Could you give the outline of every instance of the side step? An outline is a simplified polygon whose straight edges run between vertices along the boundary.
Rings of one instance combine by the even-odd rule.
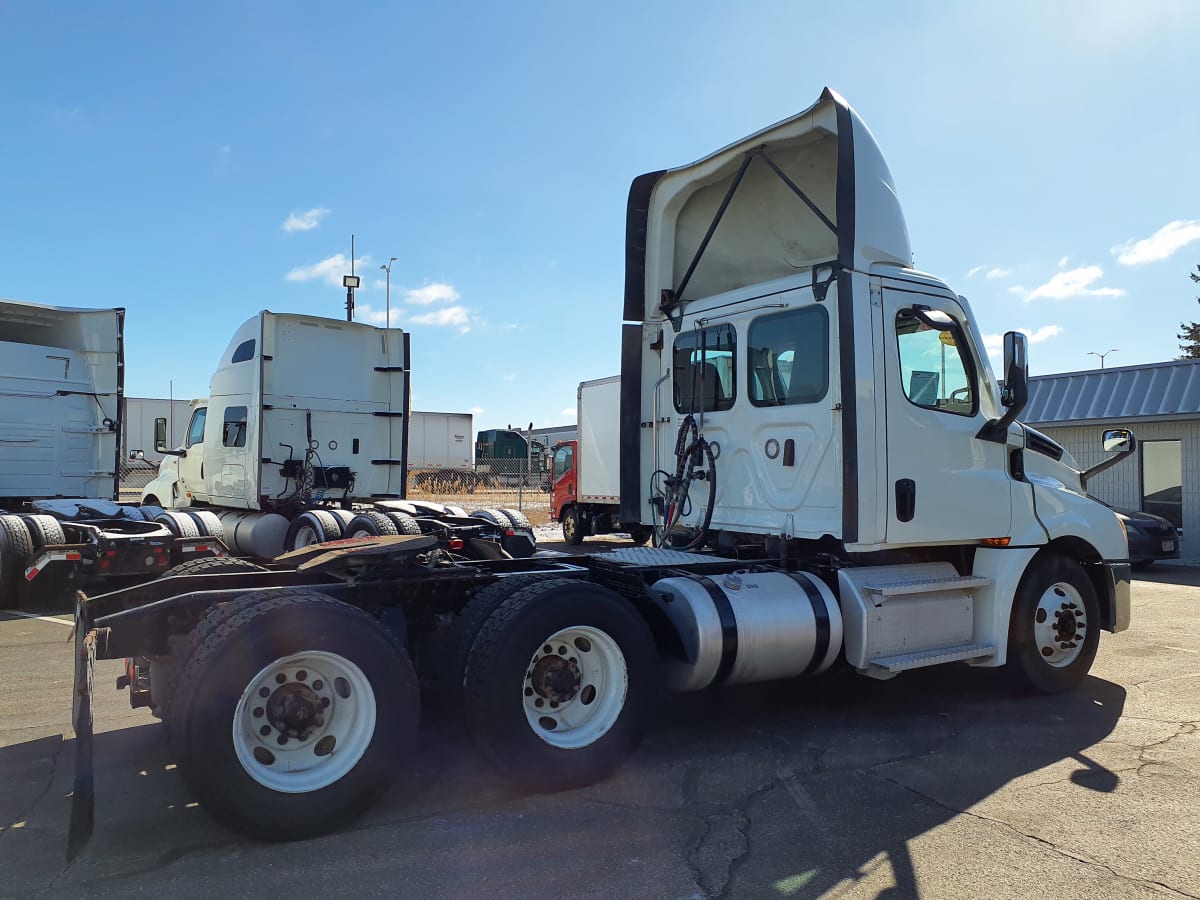
[[[907,670],[933,665],[963,660],[989,657],[995,654],[996,649],[994,645],[973,643],[963,645],[915,652],[907,654],[876,658],[870,661],[870,668],[862,673],[886,678]],[[871,671],[876,668],[883,670],[877,673]]]
[[[946,590],[964,590],[991,585],[991,579],[981,576],[957,576],[914,580],[888,581],[864,584],[865,588],[886,598],[890,597],[923,593],[929,593]]]

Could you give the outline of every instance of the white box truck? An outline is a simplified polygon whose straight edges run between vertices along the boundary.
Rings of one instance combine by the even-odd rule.
[[[805,111],[685,166],[635,178],[628,199],[625,306],[620,387],[620,521],[654,525],[656,547],[620,548],[599,556],[465,561],[433,556],[430,535],[305,550],[265,571],[232,571],[161,579],[129,590],[79,601],[76,731],[87,748],[92,659],[130,657],[149,661],[137,682],[169,721],[174,760],[202,809],[246,833],[276,840],[318,834],[351,819],[381,795],[418,732],[421,680],[465,720],[467,732],[500,775],[525,789],[543,791],[592,783],[614,770],[658,717],[661,688],[685,691],[826,672],[838,659],[867,678],[890,678],[914,668],[955,663],[1005,668],[1018,689],[1054,693],[1078,686],[1092,665],[1103,631],[1120,632],[1130,623],[1130,570],[1125,536],[1116,515],[1085,495],[1088,476],[1061,447],[1016,420],[1027,398],[1026,338],[1006,334],[1003,389],[993,377],[981,334],[966,301],[938,277],[912,269],[907,229],[892,178],[870,130],[844,100],[828,89]],[[77,751],[75,849],[91,821],[90,756]],[[1112,464],[1132,451],[1133,434],[1114,428],[1102,438]]]
[[[561,523],[564,541],[577,546],[588,536],[621,532],[629,533],[634,543],[643,544],[651,537],[651,527],[635,523],[622,523],[620,517],[620,375],[580,383],[577,390],[577,439],[558,442],[554,449],[551,479],[551,517]]]

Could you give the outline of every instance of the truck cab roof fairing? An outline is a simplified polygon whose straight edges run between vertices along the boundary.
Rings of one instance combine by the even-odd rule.
[[[835,261],[844,267],[865,270],[874,262],[911,265],[911,253],[905,221],[889,170],[875,139],[863,121],[838,94],[827,88],[812,108],[736,142],[690,165],[639,177],[630,189],[627,220],[626,321],[651,321],[661,317],[664,290],[678,302],[692,300],[784,277],[821,263]]]

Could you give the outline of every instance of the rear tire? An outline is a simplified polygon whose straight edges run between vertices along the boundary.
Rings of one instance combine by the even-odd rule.
[[[351,538],[382,536],[391,536],[399,534],[396,524],[384,513],[369,511],[356,516],[345,526],[344,537]]]
[[[595,783],[615,770],[641,741],[662,688],[655,646],[646,624],[627,601],[606,588],[586,582],[544,578],[509,595],[483,623],[470,649],[464,681],[465,718],[472,738],[501,775],[527,791],[548,792]]]
[[[18,609],[20,598],[20,587],[23,581],[23,571],[34,554],[33,541],[25,524],[17,515],[0,515],[0,609]]]
[[[327,510],[307,510],[292,520],[285,536],[284,545],[285,550],[289,551],[338,539],[342,536],[342,526],[339,520]]]
[[[66,538],[61,525],[53,516],[42,514],[28,514],[20,517],[29,533],[35,553],[40,552],[48,546],[66,544]]]
[[[225,538],[224,528],[217,515],[210,511],[204,510],[186,510],[185,514],[191,517],[196,523],[200,536],[214,538],[223,542]]]
[[[653,535],[653,527],[645,525],[628,523],[622,523],[622,527],[629,535],[633,544],[641,546],[646,544]]]
[[[1042,693],[1057,693],[1073,689],[1080,684],[1090,669],[1098,648],[1100,625],[1099,607],[1094,586],[1078,562],[1058,554],[1045,554],[1034,559],[1020,581],[1015,597],[1010,626],[1008,658],[1005,669],[1019,687]]]
[[[399,534],[404,535],[418,535],[422,534],[420,526],[416,519],[410,515],[399,511],[392,510],[385,513],[395,526]]]
[[[472,512],[469,517],[480,519],[498,527],[505,529],[509,528],[512,524],[509,518],[499,509],[480,509]]]
[[[388,789],[415,738],[420,712],[416,676],[405,651],[371,616],[314,591],[282,591],[232,600],[233,613],[207,635],[181,673],[173,710],[172,749],[188,786],[201,805],[218,820],[243,833],[266,840],[294,840],[332,831],[361,814]]]
[[[498,511],[508,518],[514,528],[532,530],[533,527],[530,521],[521,510],[506,508],[501,508]]]
[[[177,537],[194,538],[200,536],[199,529],[196,521],[185,512],[171,511],[165,511],[154,520],[163,525]]]

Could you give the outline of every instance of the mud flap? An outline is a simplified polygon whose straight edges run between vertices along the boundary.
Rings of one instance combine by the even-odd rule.
[[[76,651],[72,722],[75,735],[75,767],[71,814],[68,833],[67,858],[71,863],[86,846],[92,836],[94,825],[93,721],[92,699],[98,630],[88,628],[86,607],[77,603],[75,639]]]

